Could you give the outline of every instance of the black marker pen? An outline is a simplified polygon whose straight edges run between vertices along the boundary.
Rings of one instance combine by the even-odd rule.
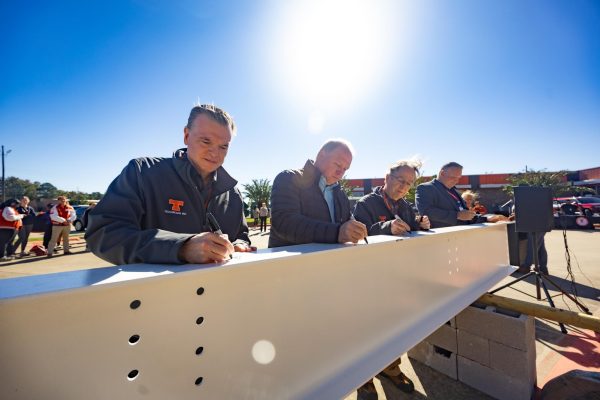
[[[207,218],[209,227],[211,231],[212,232],[219,235],[222,235],[223,233],[218,222],[212,213],[208,212],[207,213]],[[230,254],[229,256],[231,260],[232,258],[232,254]]]

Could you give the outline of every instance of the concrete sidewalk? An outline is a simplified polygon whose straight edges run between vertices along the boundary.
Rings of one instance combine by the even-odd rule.
[[[553,280],[569,293],[577,293],[578,297],[596,317],[600,312],[600,231],[582,231],[574,230],[566,232],[566,246],[562,231],[552,231],[546,235],[546,245],[549,256],[549,270]],[[538,387],[540,388],[550,379],[572,369],[579,369],[600,371],[600,334],[567,326],[569,333],[565,335],[561,333],[556,323],[537,319],[536,324],[536,357]],[[401,364],[403,372],[414,381],[416,390],[412,395],[405,395],[387,382],[374,381],[377,388],[380,400],[409,398],[420,399],[490,399],[486,395],[404,356]],[[20,259],[0,263],[0,279],[31,275],[111,266],[111,264],[96,257],[85,250],[85,243],[80,234],[72,234],[73,254],[65,256],[60,253],[52,258],[30,256]],[[535,280],[530,278],[500,291],[498,295],[546,305],[545,299],[538,301],[535,297]],[[574,304],[552,287],[548,288],[558,308],[577,310]],[[267,248],[269,233],[262,233],[252,227],[249,234],[253,244],[259,248]],[[576,282],[572,284],[568,276],[566,256],[565,251],[567,247],[570,251],[572,272]],[[512,281],[515,277],[507,277],[500,285]],[[347,400],[357,399],[356,392],[345,399]]]

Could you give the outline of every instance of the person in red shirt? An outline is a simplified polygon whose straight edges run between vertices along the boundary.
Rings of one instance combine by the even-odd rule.
[[[488,213],[487,208],[477,200],[474,201],[473,210],[477,213],[482,215]]]
[[[58,204],[53,207],[50,212],[50,218],[52,225],[52,235],[48,247],[48,256],[49,258],[53,256],[53,252],[58,240],[62,237],[63,243],[64,255],[71,254],[69,246],[69,234],[71,230],[71,222],[76,219],[76,214],[74,209],[69,204],[65,196],[59,196],[57,199]]]
[[[0,261],[7,261],[13,259],[14,248],[11,244],[17,232],[22,225],[22,219],[24,215],[18,213],[17,208],[20,202],[16,199],[10,199],[0,205]]]
[[[466,204],[467,208],[468,209],[475,212],[475,213],[480,215],[487,214],[487,208],[478,201],[479,194],[470,190],[465,190],[461,195]]]

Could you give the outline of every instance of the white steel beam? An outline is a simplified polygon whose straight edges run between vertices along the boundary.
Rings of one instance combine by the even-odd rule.
[[[0,399],[328,399],[343,398],[472,302],[514,270],[509,265],[506,224],[487,224],[463,227],[438,229],[400,240],[388,236],[369,237],[370,245],[301,245],[240,255],[224,264],[181,266],[135,265],[2,280],[0,286]]]

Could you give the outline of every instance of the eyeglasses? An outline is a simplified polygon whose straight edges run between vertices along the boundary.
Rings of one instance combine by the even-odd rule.
[[[414,183],[415,182],[411,182],[404,180],[405,179],[399,177],[392,174],[388,175],[393,178],[400,186],[404,187],[409,186],[407,187],[412,187]]]

